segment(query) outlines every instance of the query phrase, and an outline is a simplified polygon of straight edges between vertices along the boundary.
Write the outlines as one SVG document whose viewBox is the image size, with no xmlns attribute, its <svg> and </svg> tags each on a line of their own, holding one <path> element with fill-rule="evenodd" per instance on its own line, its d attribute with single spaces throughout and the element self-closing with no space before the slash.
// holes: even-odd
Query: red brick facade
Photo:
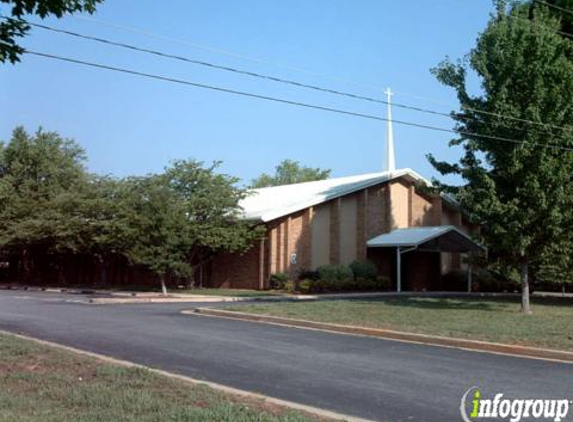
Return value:
<svg viewBox="0 0 573 422">
<path fill-rule="evenodd" d="M 258 243 L 245 253 L 221 255 L 208 264 L 205 285 L 215 287 L 249 288 L 254 289 L 267 288 L 270 274 L 283 272 L 294 278 L 303 270 L 312 269 L 313 251 L 323 246 L 329 249 L 325 258 L 332 264 L 339 264 L 341 259 L 341 243 L 346 240 L 341 234 L 341 218 L 349 212 L 355 221 L 355 259 L 376 261 L 381 274 L 392 276 L 394 256 L 385 256 L 388 252 L 367 250 L 366 243 L 369 239 L 397 228 L 451 224 L 461 227 L 468 232 L 471 228 L 463 219 L 460 212 L 438 196 L 432 196 L 418 192 L 412 181 L 403 178 L 366 188 L 332 200 L 320 205 L 327 212 L 328 216 L 323 237 L 313 238 L 312 226 L 315 219 L 315 207 L 308 208 L 266 223 L 267 235 L 263 242 Z M 431 281 L 424 278 L 441 265 L 441 271 L 461 266 L 459 257 L 449 257 L 445 260 L 436 253 L 431 256 L 419 255 L 417 263 L 418 273 L 410 276 L 412 290 L 430 286 Z M 346 255 L 354 250 L 354 244 L 350 249 L 346 247 Z"/>
<path fill-rule="evenodd" d="M 244 253 L 221 254 L 211 261 L 206 267 L 204 284 L 209 287 L 224 288 L 234 288 L 259 289 L 259 279 L 260 245 L 256 244 L 250 249 Z"/>
</svg>

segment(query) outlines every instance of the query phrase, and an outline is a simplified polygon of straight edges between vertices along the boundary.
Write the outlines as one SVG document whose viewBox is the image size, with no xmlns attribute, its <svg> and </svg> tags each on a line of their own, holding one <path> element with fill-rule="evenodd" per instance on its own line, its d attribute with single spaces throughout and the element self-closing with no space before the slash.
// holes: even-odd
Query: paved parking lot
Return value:
<svg viewBox="0 0 573 422">
<path fill-rule="evenodd" d="M 481 387 L 483 394 L 488 396 L 500 392 L 511 397 L 533 398 L 540 397 L 573 399 L 573 365 L 405 343 L 372 338 L 335 334 L 207 317 L 181 315 L 180 310 L 191 308 L 190 304 L 89 305 L 85 296 L 19 291 L 0 291 L 0 329 L 21 333 L 79 348 L 287 400 L 381 421 L 416 421 L 439 422 L 460 420 L 459 411 L 461 397 L 466 390 L 475 385 Z"/>
</svg>

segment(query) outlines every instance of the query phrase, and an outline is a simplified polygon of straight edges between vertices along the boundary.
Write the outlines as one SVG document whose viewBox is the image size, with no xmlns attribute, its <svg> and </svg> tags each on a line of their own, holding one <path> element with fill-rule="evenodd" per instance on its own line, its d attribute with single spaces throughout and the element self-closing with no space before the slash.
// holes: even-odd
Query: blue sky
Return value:
<svg viewBox="0 0 573 422">
<path fill-rule="evenodd" d="M 207 61 L 360 94 L 384 98 L 383 91 L 389 85 L 396 93 L 394 101 L 448 112 L 456 105 L 454 93 L 437 83 L 429 70 L 447 56 L 458 59 L 468 52 L 487 20 L 493 4 L 487 0 L 356 0 L 264 0 L 168 0 L 106 0 L 92 18 L 69 17 L 45 21 L 50 25 Z M 385 134 L 385 123 L 288 106 L 27 56 L 17 66 L 0 66 L 0 139 L 7 140 L 15 125 L 23 125 L 31 132 L 40 126 L 75 139 L 88 151 L 90 171 L 121 176 L 159 171 L 174 158 L 194 158 L 205 161 L 223 160 L 223 170 L 248 181 L 262 172 L 270 172 L 282 158 L 292 158 L 308 165 L 331 168 L 334 176 L 380 171 Z M 254 93 L 383 116 L 387 113 L 384 106 L 290 87 L 142 54 L 34 29 L 22 44 L 29 49 Z M 452 161 L 459 153 L 447 146 L 451 135 L 395 125 L 397 167 L 410 167 L 429 177 L 436 175 L 424 156 L 429 153 Z M 394 108 L 394 118 L 451 128 L 451 120 Z M 105 25 L 101 21 L 131 27 L 188 42 L 174 43 Z M 313 74 L 294 71 L 292 67 L 308 70 Z M 236 55 L 226 55 L 213 50 L 226 50 Z M 244 58 L 260 58 L 265 63 Z M 192 45 L 208 46 L 210 50 Z"/>
</svg>

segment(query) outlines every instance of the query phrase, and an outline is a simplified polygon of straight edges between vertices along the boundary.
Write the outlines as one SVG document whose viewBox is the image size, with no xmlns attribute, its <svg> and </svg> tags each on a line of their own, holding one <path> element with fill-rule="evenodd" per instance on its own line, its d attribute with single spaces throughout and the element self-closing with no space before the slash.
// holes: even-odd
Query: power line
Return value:
<svg viewBox="0 0 573 422">
<path fill-rule="evenodd" d="M 360 82 L 354 80 L 312 71 L 304 68 L 282 64 L 255 57 L 237 53 L 231 51 L 202 44 L 193 43 L 188 41 L 166 36 L 149 31 L 134 27 L 105 21 L 91 17 L 73 15 L 74 18 L 125 31 L 138 34 L 157 39 L 176 43 L 228 56 L 288 70 L 346 83 L 365 88 L 374 89 L 378 91 L 382 91 L 386 88 L 373 84 Z M 395 94 L 440 105 L 454 108 L 459 107 L 463 110 L 494 117 L 503 118 L 519 122 L 541 126 L 547 126 L 555 129 L 562 130 L 572 131 L 573 129 L 561 127 L 556 125 L 533 121 L 510 116 L 505 116 L 498 113 L 486 111 L 466 106 L 438 100 L 426 96 L 399 91 L 394 91 Z M 569 37 L 573 39 L 573 34 L 569 34 L 562 31 L 556 31 L 560 34 Z M 451 117 L 448 113 L 440 112 L 434 112 L 438 115 L 447 115 Z M 524 21 L 529 19 L 522 18 Z"/>
<path fill-rule="evenodd" d="M 91 36 L 36 23 L 28 22 L 29 25 L 46 30 L 71 36 L 131 50 L 177 60 L 197 65 L 226 71 L 294 86 L 365 101 L 382 104 L 389 105 L 387 100 L 360 95 L 303 83 L 296 81 L 230 67 L 193 59 L 186 57 L 140 47 L 103 38 Z M 464 110 L 491 116 L 543 127 L 543 129 L 551 128 L 566 131 L 573 131 L 573 128 L 569 128 L 541 122 L 537 122 L 529 120 L 471 108 L 462 105 L 460 107 Z M 396 107 L 413 111 L 445 117 L 449 118 L 453 118 L 451 114 L 430 109 L 393 102 L 392 105 Z M 471 119 L 466 116 L 459 116 L 467 120 Z M 0 17 L 5 18 L 1 14 Z"/>
<path fill-rule="evenodd" d="M 573 15 L 573 10 L 571 10 L 552 4 L 546 1 L 540 0 L 534 0 L 534 2 L 547 6 L 556 10 L 557 10 Z"/>
<path fill-rule="evenodd" d="M 531 24 L 533 23 L 534 24 L 539 23 L 535 20 L 515 15 L 508 15 L 508 18 L 522 21 L 527 22 Z M 555 32 L 559 34 L 568 38 L 573 39 L 573 34 L 569 33 L 559 30 L 555 30 Z M 543 26 L 547 28 L 547 26 L 543 25 L 541 26 Z"/>
<path fill-rule="evenodd" d="M 70 58 L 28 50 L 25 50 L 24 53 L 46 58 L 102 69 L 169 82 L 241 96 L 280 103 L 295 106 L 363 118 L 372 120 L 388 122 L 388 119 L 380 116 L 350 111 L 295 101 L 220 87 L 179 79 L 122 68 Z M 569 147 L 526 141 L 522 141 L 514 139 L 490 135 L 478 134 L 466 131 L 439 127 L 400 120 L 392 120 L 393 123 L 430 130 L 448 133 L 452 133 L 486 139 L 493 140 L 521 145 L 525 144 L 535 146 L 573 152 L 573 148 Z"/>
<path fill-rule="evenodd" d="M 173 59 L 202 66 L 226 71 L 281 83 L 299 87 L 351 98 L 361 100 L 388 105 L 388 101 L 378 98 L 369 97 L 304 83 L 296 81 L 231 67 L 189 58 L 183 56 L 175 55 L 132 45 L 103 38 L 86 35 L 75 32 L 52 27 L 46 25 L 28 22 L 31 26 L 88 40 L 106 44 L 136 51 Z M 432 114 L 452 118 L 451 114 L 417 107 L 399 103 L 392 102 L 392 106 L 420 112 Z"/>
<path fill-rule="evenodd" d="M 297 66 L 282 64 L 259 58 L 234 52 L 228 50 L 188 41 L 155 33 L 151 31 L 131 26 L 109 22 L 91 17 L 73 15 L 73 18 L 124 31 L 178 44 L 183 45 L 240 59 L 300 73 L 312 76 L 324 78 L 353 85 L 359 87 L 371 89 L 382 92 L 387 88 L 374 84 L 361 82 L 350 79 L 318 72 L 307 69 Z M 498 114 L 439 100 L 425 96 L 395 90 L 395 94 L 453 108 L 460 107 L 465 110 L 495 117 L 505 117 Z M 528 121 L 524 119 L 514 118 L 507 116 L 508 119 L 527 123 Z M 529 122 L 534 124 L 543 125 L 543 123 L 533 122 Z"/>
<path fill-rule="evenodd" d="M 160 40 L 171 42 L 227 56 L 287 70 L 340 82 L 347 83 L 359 87 L 383 91 L 387 88 L 375 84 L 360 82 L 346 78 L 322 73 L 314 71 L 297 66 L 282 64 L 259 58 L 248 55 L 241 54 L 224 49 L 214 47 L 203 44 L 199 44 L 184 40 L 159 34 L 139 28 L 105 21 L 91 17 L 72 15 L 73 18 L 132 33 L 142 35 Z M 417 99 L 449 107 L 458 107 L 455 104 L 437 100 L 432 98 L 399 91 L 394 92 L 403 96 Z"/>
<path fill-rule="evenodd" d="M 563 8 L 559 6 L 551 4 L 546 1 L 540 0 L 533 0 L 534 2 L 547 6 L 556 10 L 560 11 L 573 15 L 573 11 L 568 9 Z M 556 30 L 557 33 L 566 37 L 573 39 L 573 34 L 568 33 L 560 30 Z M 525 19 L 523 20 L 527 20 L 529 19 Z"/>
<path fill-rule="evenodd" d="M 126 31 L 162 40 L 181 44 L 205 50 L 271 66 L 320 77 L 347 83 L 380 91 L 384 90 L 385 88 L 372 84 L 368 84 L 334 76 L 311 71 L 303 68 L 275 63 L 262 59 L 244 55 L 213 47 L 189 42 L 189 41 L 169 37 L 138 28 L 104 21 L 90 17 L 78 16 L 74 16 L 75 18 Z M 459 106 L 463 110 L 494 117 L 503 118 L 518 122 L 541 126 L 546 126 L 560 130 L 572 131 L 573 129 L 561 127 L 560 126 L 509 116 L 502 115 L 498 113 L 486 111 L 470 107 L 441 101 L 431 98 L 419 95 L 397 91 L 396 94 L 454 108 Z M 450 117 L 452 117 L 449 113 L 426 110 L 412 106 L 412 110 Z M 393 103 L 391 104 L 400 107 L 400 103 Z M 381 103 L 388 103 L 380 99 Z"/>
<path fill-rule="evenodd" d="M 296 66 L 282 64 L 252 56 L 238 53 L 223 49 L 202 44 L 193 43 L 189 41 L 163 35 L 139 28 L 105 21 L 91 17 L 73 15 L 74 18 L 125 31 L 161 40 L 180 44 L 203 50 L 265 65 L 277 68 L 281 68 L 292 71 L 306 74 L 312 76 L 325 78 L 351 84 L 357 86 L 382 91 L 386 88 L 373 84 L 359 82 L 336 76 L 325 74 Z"/>
</svg>

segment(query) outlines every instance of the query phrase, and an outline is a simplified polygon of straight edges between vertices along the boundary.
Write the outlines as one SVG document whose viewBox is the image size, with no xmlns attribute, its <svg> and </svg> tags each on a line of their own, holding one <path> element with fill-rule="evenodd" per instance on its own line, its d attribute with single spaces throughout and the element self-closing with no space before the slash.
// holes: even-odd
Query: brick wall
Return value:
<svg viewBox="0 0 573 422">
<path fill-rule="evenodd" d="M 368 200 L 366 204 L 366 212 L 368 217 L 366 223 L 366 238 L 370 239 L 376 236 L 384 233 L 390 231 L 392 223 L 389 218 L 390 214 L 389 209 L 390 204 L 389 197 L 389 190 L 387 185 L 380 185 L 368 189 Z"/>
<path fill-rule="evenodd" d="M 358 199 L 361 195 L 361 191 L 357 193 L 354 193 L 341 198 L 339 211 L 340 215 L 339 220 L 339 262 L 342 264 L 349 264 L 357 259 L 358 217 Z"/>
<path fill-rule="evenodd" d="M 367 235 L 368 211 L 368 188 L 357 194 L 357 219 L 356 228 L 357 232 L 356 239 L 356 259 L 363 261 L 367 260 L 367 247 L 366 245 L 368 240 Z"/>
<path fill-rule="evenodd" d="M 460 211 L 452 208 L 450 205 L 443 205 L 442 208 L 441 219 L 440 223 L 443 225 L 454 225 L 463 230 L 462 215 Z M 458 253 L 441 253 L 441 268 L 442 274 L 448 273 L 448 272 L 461 269 L 461 255 Z"/>
<path fill-rule="evenodd" d="M 453 209 L 449 206 L 442 206 L 441 223 L 443 225 L 453 225 L 458 227 L 462 227 L 462 219 L 461 212 Z"/>
<path fill-rule="evenodd" d="M 415 186 L 404 179 L 368 188 L 314 207 L 309 208 L 267 223 L 268 232 L 262 252 L 259 243 L 245 254 L 226 254 L 216 258 L 211 264 L 209 270 L 208 283 L 214 287 L 258 288 L 261 274 L 260 261 L 264 259 L 263 277 L 266 287 L 270 274 L 284 272 L 295 278 L 301 269 L 313 269 L 317 266 L 328 263 L 336 264 L 341 262 L 341 232 L 344 236 L 353 245 L 343 245 L 344 261 L 353 261 L 352 255 L 361 260 L 371 257 L 371 251 L 367 250 L 366 243 L 369 239 L 399 227 L 426 226 L 445 224 L 453 224 L 464 227 L 467 231 L 477 230 L 463 221 L 461 213 L 443 202 L 441 198 L 422 194 L 416 191 Z M 381 262 L 394 259 L 394 254 L 385 254 L 375 253 L 377 262 L 382 272 L 388 274 L 390 270 L 390 262 Z M 442 270 L 447 271 L 459 265 L 459 257 L 442 254 Z M 355 232 L 348 236 L 348 221 L 341 222 L 341 217 L 345 215 L 346 220 L 349 212 Z M 318 261 L 314 255 L 325 255 Z M 346 207 L 351 201 L 353 206 Z"/>
<path fill-rule="evenodd" d="M 433 201 L 429 198 L 423 196 L 416 191 L 414 186 L 412 184 L 411 189 L 411 217 L 410 226 L 416 227 L 419 226 L 429 226 L 433 225 Z"/>
<path fill-rule="evenodd" d="M 311 250 L 310 268 L 314 269 L 319 266 L 328 264 L 330 261 L 330 207 L 330 203 L 325 203 L 312 208 L 312 217 L 310 225 L 311 246 L 310 250 Z"/>
<path fill-rule="evenodd" d="M 390 192 L 390 202 L 392 229 L 406 228 L 409 227 L 410 203 L 409 205 L 410 189 L 410 185 L 400 181 L 394 181 L 389 184 Z"/>
<path fill-rule="evenodd" d="M 303 211 L 286 217 L 285 221 L 288 225 L 288 235 L 285 241 L 285 246 L 284 257 L 285 263 L 284 272 L 288 273 L 292 278 L 296 277 L 299 271 L 304 268 L 308 268 L 307 263 L 309 259 L 307 248 L 310 247 L 308 225 L 304 222 L 308 220 L 309 208 Z"/>
<path fill-rule="evenodd" d="M 403 290 L 414 291 L 436 291 L 441 290 L 440 269 L 440 254 L 432 252 L 427 252 L 413 251 L 402 255 L 402 286 Z"/>
<path fill-rule="evenodd" d="M 337 199 L 330 201 L 330 228 L 329 237 L 330 241 L 329 250 L 329 263 L 332 265 L 339 264 L 340 260 L 340 216 L 341 198 L 337 198 Z"/>
<path fill-rule="evenodd" d="M 255 289 L 259 289 L 259 263 L 260 259 L 259 254 L 260 253 L 259 242 L 245 253 L 238 253 L 222 254 L 216 257 L 207 265 L 205 287 L 224 288 L 234 288 Z"/>
</svg>

